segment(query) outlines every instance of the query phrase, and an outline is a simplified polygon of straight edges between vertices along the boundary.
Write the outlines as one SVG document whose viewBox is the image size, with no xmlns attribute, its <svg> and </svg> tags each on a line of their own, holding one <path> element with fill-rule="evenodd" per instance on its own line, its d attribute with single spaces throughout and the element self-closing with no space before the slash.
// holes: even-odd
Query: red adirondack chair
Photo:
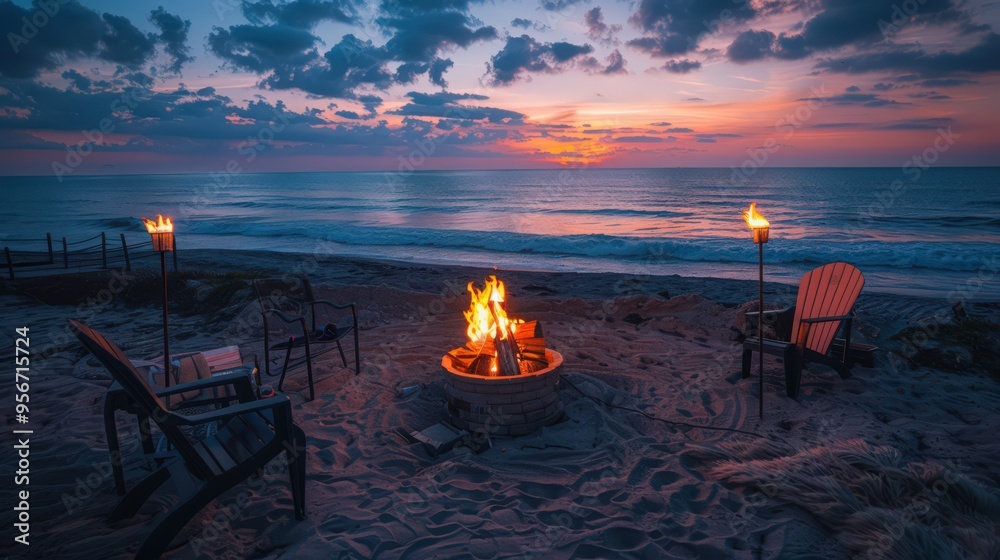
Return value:
<svg viewBox="0 0 1000 560">
<path fill-rule="evenodd" d="M 798 395 L 803 367 L 806 363 L 820 363 L 834 368 L 844 380 L 850 376 L 850 368 L 855 361 L 871 367 L 874 346 L 851 344 L 852 309 L 864 285 L 864 278 L 860 270 L 848 263 L 836 262 L 821 266 L 805 274 L 800 283 L 796 305 L 777 311 L 765 311 L 765 317 L 769 322 L 773 321 L 780 340 L 764 339 L 764 354 L 782 356 L 784 363 L 787 395 L 794 398 Z M 749 376 L 753 353 L 758 349 L 756 312 L 746 313 L 749 336 L 744 342 L 742 369 L 744 378 Z M 836 335 L 843 325 L 844 339 L 835 341 Z"/>
</svg>

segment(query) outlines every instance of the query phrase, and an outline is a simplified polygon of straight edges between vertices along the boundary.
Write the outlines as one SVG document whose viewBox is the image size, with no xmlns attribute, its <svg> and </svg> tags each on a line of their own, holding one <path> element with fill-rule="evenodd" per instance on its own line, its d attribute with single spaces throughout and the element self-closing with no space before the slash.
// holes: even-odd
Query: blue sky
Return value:
<svg viewBox="0 0 1000 560">
<path fill-rule="evenodd" d="M 36 3 L 0 1 L 0 27 L 6 40 L 0 47 L 0 157 L 6 174 L 213 171 L 234 161 L 254 171 L 508 168 L 738 166 L 750 160 L 777 166 L 898 166 L 932 146 L 943 133 L 954 139 L 939 165 L 995 165 L 1000 154 L 996 100 L 1000 75 L 1000 7 L 996 2 L 956 0 L 753 0 L 642 0 L 630 2 L 590 0 L 290 0 L 179 0 L 169 4 L 49 0 Z"/>
</svg>

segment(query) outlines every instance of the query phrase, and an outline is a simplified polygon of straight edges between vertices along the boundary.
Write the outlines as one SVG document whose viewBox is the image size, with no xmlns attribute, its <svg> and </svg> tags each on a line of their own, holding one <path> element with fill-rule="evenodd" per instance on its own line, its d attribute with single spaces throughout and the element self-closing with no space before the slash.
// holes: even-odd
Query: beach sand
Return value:
<svg viewBox="0 0 1000 560">
<path fill-rule="evenodd" d="M 165 558 L 447 559 L 456 558 L 990 558 L 1000 557 L 1000 442 L 1000 394 L 996 364 L 998 304 L 966 304 L 974 323 L 966 331 L 952 322 L 951 302 L 863 292 L 853 339 L 880 346 L 875 368 L 856 367 L 847 381 L 825 366 L 808 366 L 798 399 L 785 396 L 782 363 L 768 356 L 764 420 L 759 420 L 756 373 L 746 380 L 739 373 L 741 344 L 733 339 L 743 304 L 756 298 L 756 282 L 673 277 L 498 271 L 507 285 L 510 314 L 543 322 L 548 345 L 565 356 L 561 392 L 566 420 L 528 436 L 496 439 L 479 455 L 462 446 L 437 457 L 396 434 L 447 420 L 440 356 L 464 342 L 467 281 L 481 282 L 492 270 L 268 253 L 185 251 L 172 283 L 171 350 L 177 352 L 238 344 L 246 357 L 262 352 L 262 326 L 249 283 L 252 278 L 308 272 L 321 297 L 360 305 L 362 373 L 343 368 L 336 351 L 320 357 L 315 400 L 308 403 L 304 370 L 291 374 L 285 388 L 293 403 L 295 419 L 308 436 L 307 520 L 294 521 L 285 463 L 276 458 L 259 478 L 239 485 L 191 519 Z M 118 501 L 110 471 L 101 410 L 110 375 L 75 340 L 67 337 L 66 318 L 76 317 L 118 343 L 131 358 L 162 355 L 158 271 L 138 271 L 122 275 L 106 272 L 23 281 L 3 287 L 3 336 L 13 338 L 16 326 L 31 328 L 31 545 L 0 545 L 11 558 L 131 558 L 156 515 L 177 497 L 169 484 L 134 518 L 109 525 L 105 519 Z M 129 488 L 147 472 L 132 417 L 118 413 Z M 797 287 L 768 284 L 767 307 L 793 302 Z M 0 388 L 14 430 L 12 382 Z M 12 445 L 3 446 L 4 467 L 13 471 Z M 398 391 L 415 384 L 421 391 L 404 398 Z"/>
</svg>

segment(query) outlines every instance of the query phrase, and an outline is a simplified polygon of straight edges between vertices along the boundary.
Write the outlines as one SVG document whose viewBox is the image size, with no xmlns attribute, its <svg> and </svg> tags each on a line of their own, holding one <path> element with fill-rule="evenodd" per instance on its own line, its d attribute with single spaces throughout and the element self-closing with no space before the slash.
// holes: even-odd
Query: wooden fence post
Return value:
<svg viewBox="0 0 1000 560">
<path fill-rule="evenodd" d="M 12 260 L 12 258 L 9 247 L 4 247 L 4 250 L 8 266 L 10 280 L 14 280 L 14 266 Z"/>
<path fill-rule="evenodd" d="M 64 268 L 68 269 L 69 268 L 68 263 L 68 249 L 67 242 L 65 237 L 62 238 L 62 243 L 64 256 L 63 261 L 64 259 Z"/>
<path fill-rule="evenodd" d="M 174 238 L 174 245 L 172 257 L 173 261 L 173 269 L 175 272 L 178 268 L 177 246 L 176 245 L 176 235 Z"/>
<path fill-rule="evenodd" d="M 106 236 L 105 232 L 101 232 L 101 241 L 102 263 L 102 268 L 107 269 L 107 263 L 106 240 Z"/>
<path fill-rule="evenodd" d="M 54 256 L 53 249 L 51 233 L 47 233 L 46 236 L 48 251 L 48 264 L 53 264 L 54 260 Z"/>
<path fill-rule="evenodd" d="M 124 256 L 125 264 L 125 270 L 131 270 L 130 260 L 128 250 L 128 248 L 124 234 L 125 233 L 120 233 L 121 242 Z"/>
</svg>

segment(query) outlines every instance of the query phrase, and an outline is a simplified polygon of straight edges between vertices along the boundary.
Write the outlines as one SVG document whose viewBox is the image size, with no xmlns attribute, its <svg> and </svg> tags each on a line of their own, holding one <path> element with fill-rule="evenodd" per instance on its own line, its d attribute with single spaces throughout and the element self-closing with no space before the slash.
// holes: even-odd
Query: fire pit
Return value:
<svg viewBox="0 0 1000 560">
<path fill-rule="evenodd" d="M 557 393 L 562 355 L 546 347 L 541 325 L 536 321 L 529 322 L 508 318 L 505 308 L 505 285 L 493 275 L 486 280 L 484 289 L 479 291 L 471 281 L 468 287 L 471 297 L 470 308 L 464 313 L 468 323 L 468 341 L 465 346 L 454 349 L 441 359 L 447 376 L 448 408 L 455 426 L 478 434 L 515 436 L 528 434 L 559 421 L 563 414 L 562 403 Z"/>
</svg>

